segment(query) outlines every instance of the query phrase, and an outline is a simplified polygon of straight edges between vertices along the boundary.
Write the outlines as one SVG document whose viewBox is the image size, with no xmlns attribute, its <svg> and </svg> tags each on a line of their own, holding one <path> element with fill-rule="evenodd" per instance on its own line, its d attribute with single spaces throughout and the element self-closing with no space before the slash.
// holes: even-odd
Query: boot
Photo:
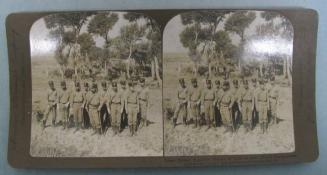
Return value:
<svg viewBox="0 0 327 175">
<path fill-rule="evenodd" d="M 173 126 L 175 129 L 177 122 L 177 118 L 174 118 L 173 121 Z"/>
<path fill-rule="evenodd" d="M 137 129 L 136 125 L 133 125 L 133 130 L 134 128 L 133 133 L 133 135 L 137 135 Z"/>
<path fill-rule="evenodd" d="M 55 120 L 52 120 L 52 124 L 55 128 L 56 123 L 55 125 Z"/>
<path fill-rule="evenodd" d="M 186 125 L 187 125 L 187 121 L 186 118 L 183 118 L 183 124 Z"/>
<path fill-rule="evenodd" d="M 46 126 L 46 120 L 43 120 L 42 123 L 42 127 L 45 128 Z"/>
<path fill-rule="evenodd" d="M 133 125 L 129 126 L 130 134 L 130 136 L 133 136 L 133 127 L 132 126 Z"/>
</svg>

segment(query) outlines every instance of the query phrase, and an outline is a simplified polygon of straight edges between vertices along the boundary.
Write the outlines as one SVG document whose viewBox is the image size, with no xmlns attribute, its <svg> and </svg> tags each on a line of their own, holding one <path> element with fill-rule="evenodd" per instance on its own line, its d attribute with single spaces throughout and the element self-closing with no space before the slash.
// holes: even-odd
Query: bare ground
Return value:
<svg viewBox="0 0 327 175">
<path fill-rule="evenodd" d="M 164 129 L 164 156 L 180 156 L 203 155 L 226 155 L 249 154 L 257 154 L 280 153 L 293 152 L 295 148 L 294 139 L 293 120 L 292 97 L 292 88 L 284 84 L 279 87 L 280 103 L 278 107 L 277 114 L 281 121 L 276 125 L 272 125 L 268 127 L 268 133 L 261 134 L 259 125 L 251 131 L 246 133 L 242 125 L 237 133 L 224 133 L 225 129 L 220 127 L 206 131 L 206 127 L 202 127 L 201 129 L 193 128 L 193 124 L 189 126 L 179 125 L 173 128 L 172 121 L 167 119 L 167 114 L 165 112 Z M 176 74 L 178 64 L 186 64 L 183 56 L 177 55 L 164 55 L 164 79 L 163 87 L 164 109 L 167 113 L 167 108 L 173 108 L 176 100 L 176 90 L 178 86 L 178 78 Z M 189 84 L 190 76 L 184 76 Z M 203 84 L 199 83 L 201 87 Z"/>
<path fill-rule="evenodd" d="M 93 135 L 93 130 L 80 130 L 76 132 L 74 128 L 63 130 L 62 126 L 54 127 L 48 127 L 43 130 L 43 128 L 34 115 L 32 119 L 31 139 L 30 152 L 31 156 L 40 157 L 93 157 L 138 156 L 163 156 L 163 150 L 162 139 L 163 134 L 162 115 L 162 91 L 159 89 L 150 89 L 150 104 L 148 112 L 148 119 L 151 123 L 148 127 L 144 127 L 139 129 L 136 136 L 130 137 L 128 128 L 118 135 L 112 136 L 114 135 L 110 127 L 106 135 Z M 44 111 L 46 104 L 47 77 L 45 75 L 45 69 L 56 67 L 51 60 L 45 61 L 41 59 L 32 61 L 32 89 L 33 113 L 39 110 Z M 58 85 L 59 80 L 55 80 L 55 84 Z M 72 87 L 72 84 L 67 85 Z"/>
</svg>

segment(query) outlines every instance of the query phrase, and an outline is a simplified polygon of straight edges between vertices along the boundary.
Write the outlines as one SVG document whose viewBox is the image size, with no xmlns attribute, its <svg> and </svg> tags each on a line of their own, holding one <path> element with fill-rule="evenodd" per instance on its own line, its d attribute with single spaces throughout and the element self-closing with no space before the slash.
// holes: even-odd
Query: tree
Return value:
<svg viewBox="0 0 327 175">
<path fill-rule="evenodd" d="M 290 43 L 292 43 L 294 34 L 293 28 L 291 22 L 285 17 L 278 13 L 272 12 L 263 12 L 262 11 L 261 16 L 266 22 L 267 20 L 267 24 L 264 24 L 258 27 L 257 32 L 258 34 L 267 35 L 273 37 L 279 37 L 284 39 Z M 291 71 L 292 73 L 291 55 L 285 55 L 285 57 L 283 60 L 283 72 L 284 76 L 286 79 L 291 78 L 292 74 Z"/>
<path fill-rule="evenodd" d="M 237 34 L 240 38 L 241 41 L 240 42 L 239 48 L 242 49 L 244 49 L 243 48 L 245 41 L 245 31 L 255 19 L 256 17 L 256 16 L 255 12 L 245 11 L 239 11 L 237 12 L 233 12 L 230 17 L 226 20 L 224 27 L 225 30 Z M 240 71 L 242 67 L 242 59 L 240 55 L 239 54 L 239 58 L 238 65 Z M 240 50 L 240 54 L 242 51 L 242 50 Z"/>
<path fill-rule="evenodd" d="M 77 39 L 80 33 L 82 27 L 86 22 L 89 16 L 93 14 L 92 12 L 84 12 L 80 13 L 65 13 L 50 15 L 45 17 L 44 19 L 46 27 L 50 30 L 50 37 L 56 39 L 58 43 L 58 46 L 55 52 L 55 56 L 57 61 L 61 68 L 62 76 L 64 75 L 65 68 L 69 63 L 69 55 L 75 55 L 70 52 L 74 52 L 73 46 L 77 44 Z M 76 73 L 76 67 L 75 70 Z M 77 58 L 72 58 L 75 59 Z"/>
<path fill-rule="evenodd" d="M 132 54 L 138 43 L 139 42 L 141 42 L 144 38 L 145 31 L 145 27 L 143 26 L 141 26 L 136 23 L 131 23 L 133 24 L 127 25 L 122 27 L 120 31 L 120 41 L 122 45 L 126 46 L 128 54 L 126 62 L 126 65 L 127 77 L 130 78 L 130 65 L 132 62 Z"/>
<path fill-rule="evenodd" d="M 144 63 L 149 64 L 151 64 L 151 73 L 153 80 L 157 80 L 161 82 L 160 74 L 160 70 L 162 66 L 162 60 L 160 59 L 162 55 L 161 44 L 161 31 L 158 25 L 154 19 L 140 13 L 131 13 L 133 12 L 124 14 L 124 18 L 130 22 L 136 23 L 141 21 L 143 20 L 144 21 L 145 37 L 144 45 L 147 49 L 146 53 L 148 53 L 144 55 Z"/>
<path fill-rule="evenodd" d="M 110 41 L 109 35 L 109 31 L 112 30 L 112 29 L 117 22 L 118 20 L 118 15 L 115 13 L 108 12 L 106 13 L 100 13 L 94 16 L 88 25 L 88 32 L 99 36 L 105 39 L 105 47 L 109 47 Z"/>
<path fill-rule="evenodd" d="M 202 56 L 205 56 L 208 63 L 209 76 L 211 76 L 211 67 L 212 67 L 211 63 L 213 58 L 215 54 L 213 48 L 214 44 L 213 40 L 216 33 L 218 25 L 225 19 L 225 16 L 230 12 L 204 11 L 200 11 L 196 12 L 190 12 L 181 14 L 182 24 L 186 26 L 184 30 L 180 34 L 180 40 L 183 46 L 189 50 L 189 56 L 195 63 L 195 67 L 193 70 L 197 71 L 197 63 L 201 60 Z"/>
</svg>

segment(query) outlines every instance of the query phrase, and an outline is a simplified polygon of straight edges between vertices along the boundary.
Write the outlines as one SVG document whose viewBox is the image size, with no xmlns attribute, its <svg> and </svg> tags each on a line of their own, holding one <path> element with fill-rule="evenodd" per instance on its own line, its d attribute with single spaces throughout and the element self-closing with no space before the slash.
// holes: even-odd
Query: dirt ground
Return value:
<svg viewBox="0 0 327 175">
<path fill-rule="evenodd" d="M 257 154 L 280 153 L 293 152 L 295 148 L 293 124 L 292 95 L 292 87 L 281 83 L 277 85 L 279 88 L 280 101 L 277 112 L 277 116 L 282 120 L 276 125 L 270 125 L 268 128 L 268 133 L 261 134 L 259 125 L 247 134 L 243 126 L 240 127 L 237 133 L 224 133 L 225 129 L 222 127 L 212 128 L 206 132 L 206 127 L 202 127 L 201 129 L 195 128 L 191 125 L 187 126 L 183 125 L 178 125 L 173 129 L 172 121 L 167 119 L 166 113 L 165 112 L 164 129 L 164 156 L 179 156 L 202 155 L 225 155 L 248 154 Z M 179 64 L 186 65 L 188 60 L 182 55 L 164 55 L 164 60 L 163 97 L 164 110 L 173 107 L 176 100 L 176 90 L 178 87 L 178 83 L 177 68 Z M 189 84 L 191 76 L 183 75 L 186 79 Z M 201 87 L 204 83 L 200 82 Z"/>
<path fill-rule="evenodd" d="M 132 156 L 163 156 L 163 150 L 162 139 L 163 134 L 162 113 L 162 92 L 160 88 L 155 89 L 150 89 L 150 104 L 148 112 L 148 119 L 151 123 L 148 127 L 144 127 L 139 129 L 136 136 L 130 137 L 128 128 L 118 135 L 114 136 L 110 127 L 106 135 L 94 135 L 92 129 L 75 131 L 75 128 L 71 128 L 63 130 L 62 126 L 54 127 L 48 127 L 43 129 L 34 115 L 32 119 L 31 142 L 30 152 L 31 156 L 40 157 L 99 157 Z M 38 111 L 36 110 L 44 111 L 46 106 L 46 95 L 47 83 L 46 70 L 52 69 L 56 67 L 54 60 L 48 59 L 34 59 L 32 62 L 32 90 L 33 112 Z M 55 80 L 55 84 L 58 85 L 59 80 Z M 67 85 L 72 88 L 72 83 Z"/>
</svg>

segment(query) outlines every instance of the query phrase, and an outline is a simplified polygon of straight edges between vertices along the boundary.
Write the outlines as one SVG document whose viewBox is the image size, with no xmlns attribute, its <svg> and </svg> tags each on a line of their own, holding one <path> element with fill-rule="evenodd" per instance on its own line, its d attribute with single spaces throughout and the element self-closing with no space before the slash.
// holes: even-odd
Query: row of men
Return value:
<svg viewBox="0 0 327 175">
<path fill-rule="evenodd" d="M 137 81 L 128 81 L 128 89 L 126 86 L 126 81 L 121 81 L 119 90 L 116 81 L 112 82 L 111 86 L 109 89 L 106 82 L 101 83 L 102 90 L 98 90 L 98 85 L 93 81 L 90 92 L 88 83 L 84 83 L 84 91 L 81 90 L 80 82 L 77 81 L 74 83 L 75 87 L 72 91 L 68 90 L 65 80 L 60 83 L 61 89 L 57 91 L 52 80 L 48 82 L 49 88 L 46 99 L 48 103 L 43 121 L 43 125 L 46 126 L 49 116 L 51 116 L 52 125 L 56 126 L 61 123 L 66 128 L 73 124 L 77 129 L 86 128 L 86 122 L 89 121 L 90 126 L 94 129 L 95 133 L 104 134 L 110 125 L 115 135 L 121 132 L 124 127 L 122 122 L 126 121 L 132 136 L 136 133 L 139 124 L 147 126 L 148 124 L 147 113 L 149 98 L 148 88 L 145 85 L 145 80 L 140 78 L 140 89 L 136 89 Z M 141 116 L 139 120 L 138 116 Z"/>
<path fill-rule="evenodd" d="M 206 85 L 203 89 L 198 86 L 198 82 L 196 78 L 191 79 L 192 88 L 187 87 L 183 78 L 179 79 L 180 86 L 177 92 L 177 105 L 174 112 L 173 120 L 173 124 L 175 128 L 179 116 L 181 116 L 184 124 L 188 124 L 194 122 L 194 128 L 201 126 L 201 122 L 208 126 L 208 130 L 211 127 L 215 127 L 221 124 L 226 128 L 226 132 L 230 131 L 234 133 L 242 122 L 247 132 L 253 129 L 255 124 L 253 118 L 257 118 L 263 133 L 267 131 L 268 127 L 268 110 L 270 113 L 273 124 L 277 122 L 277 110 L 279 94 L 277 87 L 275 85 L 275 79 L 273 76 L 270 80 L 270 85 L 269 89 L 264 79 L 259 81 L 260 87 L 257 87 L 257 83 L 256 79 L 252 79 L 252 86 L 250 89 L 248 80 L 242 80 L 243 87 L 240 87 L 238 79 L 233 81 L 233 87 L 230 87 L 230 83 L 228 80 L 224 80 L 221 87 L 221 82 L 218 80 L 215 81 L 216 88 L 212 88 L 212 83 L 210 79 L 206 79 Z"/>
</svg>

